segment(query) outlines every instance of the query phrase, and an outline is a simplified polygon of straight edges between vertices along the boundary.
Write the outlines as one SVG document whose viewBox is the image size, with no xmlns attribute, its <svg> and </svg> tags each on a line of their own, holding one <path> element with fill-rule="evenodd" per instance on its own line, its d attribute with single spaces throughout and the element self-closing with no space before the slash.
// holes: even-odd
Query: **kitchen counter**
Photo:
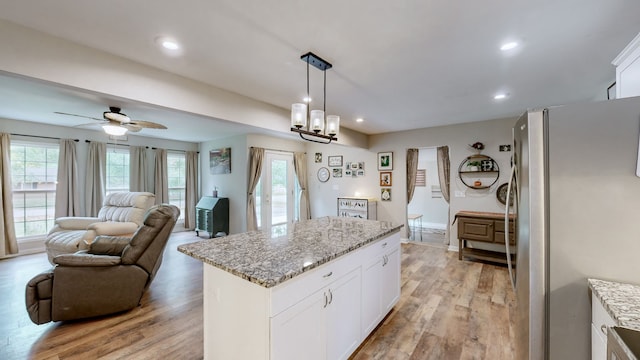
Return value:
<svg viewBox="0 0 640 360">
<path fill-rule="evenodd" d="M 290 224 L 285 234 L 272 235 L 271 231 L 253 231 L 179 246 L 178 250 L 203 262 L 203 299 L 204 359 L 254 359 L 259 360 L 318 359 L 347 359 L 393 308 L 400 298 L 400 274 L 401 252 L 399 229 L 403 226 L 387 222 L 343 217 L 326 217 Z"/>
<path fill-rule="evenodd" d="M 383 237 L 399 231 L 402 225 L 395 225 L 389 222 L 340 217 L 324 217 L 296 223 L 290 225 L 286 235 L 274 237 L 268 232 L 254 231 L 180 245 L 178 251 L 251 282 L 267 288 L 273 287 L 285 281 L 317 267 Z"/>
<path fill-rule="evenodd" d="M 589 287 L 593 293 L 594 299 L 597 298 L 607 312 L 620 326 L 635 330 L 640 330 L 640 286 L 596 279 L 588 279 Z"/>
</svg>

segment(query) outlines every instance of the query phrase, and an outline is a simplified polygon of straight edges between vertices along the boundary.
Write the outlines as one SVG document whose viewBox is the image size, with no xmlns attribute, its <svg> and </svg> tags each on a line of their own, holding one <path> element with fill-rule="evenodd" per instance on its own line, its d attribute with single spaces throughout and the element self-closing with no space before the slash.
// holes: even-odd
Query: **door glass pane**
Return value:
<svg viewBox="0 0 640 360">
<path fill-rule="evenodd" d="M 273 160 L 271 163 L 271 179 L 272 187 L 271 191 L 272 197 L 271 217 L 272 221 L 270 225 L 287 224 L 287 160 Z"/>
</svg>

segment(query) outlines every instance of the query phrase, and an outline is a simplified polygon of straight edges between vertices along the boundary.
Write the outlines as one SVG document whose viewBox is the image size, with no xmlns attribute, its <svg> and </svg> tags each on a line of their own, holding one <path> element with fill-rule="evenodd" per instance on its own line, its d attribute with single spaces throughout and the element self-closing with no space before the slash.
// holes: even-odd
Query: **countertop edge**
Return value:
<svg viewBox="0 0 640 360">
<path fill-rule="evenodd" d="M 313 269 L 338 258 L 344 255 L 376 241 L 382 238 L 396 233 L 400 231 L 403 226 L 402 224 L 387 231 L 381 233 L 343 251 L 324 258 L 298 271 L 285 275 L 278 279 L 263 281 L 262 280 L 215 262 L 210 259 L 185 249 L 184 246 L 190 244 L 183 244 L 178 246 L 177 250 L 182 253 L 200 261 L 204 263 L 215 267 L 263 287 L 268 288 L 273 287 Z"/>
<path fill-rule="evenodd" d="M 597 298 L 608 314 L 617 322 L 617 326 L 625 327 L 631 329 L 640 331 L 640 319 L 632 319 L 630 320 L 622 318 L 616 309 L 612 308 L 610 301 L 610 297 L 600 291 L 600 286 L 628 286 L 640 288 L 640 286 L 636 285 L 612 281 L 610 281 L 592 278 L 588 278 L 589 289 L 592 291 L 594 297 Z M 640 303 L 640 297 L 634 300 L 635 302 Z"/>
</svg>

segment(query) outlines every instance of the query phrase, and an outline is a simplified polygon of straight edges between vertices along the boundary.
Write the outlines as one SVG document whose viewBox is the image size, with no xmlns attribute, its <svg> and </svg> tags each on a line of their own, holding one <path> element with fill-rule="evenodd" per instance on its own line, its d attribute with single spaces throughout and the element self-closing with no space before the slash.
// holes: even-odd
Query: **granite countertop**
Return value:
<svg viewBox="0 0 640 360">
<path fill-rule="evenodd" d="M 178 251 L 247 280 L 267 288 L 272 287 L 376 240 L 399 231 L 403 225 L 380 221 L 343 217 L 325 217 L 295 223 L 288 226 L 287 233 L 280 236 L 273 236 L 269 231 L 254 231 L 205 240 L 179 246 Z"/>
<path fill-rule="evenodd" d="M 588 279 L 589 287 L 592 290 L 594 297 L 600 301 L 610 316 L 618 322 L 618 326 L 640 331 L 640 285 L 634 285 L 595 279 Z"/>
</svg>

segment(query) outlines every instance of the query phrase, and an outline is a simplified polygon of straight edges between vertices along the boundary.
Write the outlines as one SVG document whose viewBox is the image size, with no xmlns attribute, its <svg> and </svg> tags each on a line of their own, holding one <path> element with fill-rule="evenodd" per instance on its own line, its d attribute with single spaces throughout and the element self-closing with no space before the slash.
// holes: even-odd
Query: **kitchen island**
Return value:
<svg viewBox="0 0 640 360">
<path fill-rule="evenodd" d="M 400 293 L 400 226 L 388 222 L 338 217 L 325 217 L 291 224 L 285 236 L 273 236 L 267 231 L 255 231 L 181 245 L 179 251 L 204 262 L 203 300 L 204 304 L 204 359 L 347 359 L 373 330 L 398 301 Z"/>
</svg>

